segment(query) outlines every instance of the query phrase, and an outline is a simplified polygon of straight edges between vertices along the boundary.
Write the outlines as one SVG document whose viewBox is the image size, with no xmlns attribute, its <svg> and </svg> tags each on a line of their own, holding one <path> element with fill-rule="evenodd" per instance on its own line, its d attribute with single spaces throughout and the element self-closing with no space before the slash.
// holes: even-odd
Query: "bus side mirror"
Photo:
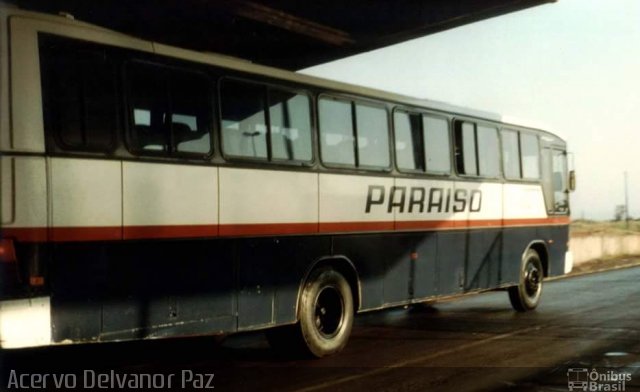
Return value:
<svg viewBox="0 0 640 392">
<path fill-rule="evenodd" d="M 569 190 L 571 191 L 575 191 L 576 187 L 576 177 L 574 169 L 569 172 Z"/>
</svg>

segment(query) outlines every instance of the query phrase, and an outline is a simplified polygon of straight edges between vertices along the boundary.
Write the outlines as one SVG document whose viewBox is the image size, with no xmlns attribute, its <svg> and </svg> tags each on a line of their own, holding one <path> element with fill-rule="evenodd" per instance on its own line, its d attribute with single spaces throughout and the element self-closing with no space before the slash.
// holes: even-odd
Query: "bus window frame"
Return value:
<svg viewBox="0 0 640 392">
<path fill-rule="evenodd" d="M 487 180 L 491 182 L 505 182 L 503 163 L 502 160 L 502 142 L 500 132 L 501 127 L 499 123 L 478 119 L 471 117 L 456 116 L 451 119 L 452 129 L 452 141 L 451 150 L 453 155 L 452 166 L 454 166 L 455 174 L 461 178 L 472 180 L 472 179 L 481 180 Z M 478 171 L 478 175 L 473 175 L 464 173 L 460 173 L 457 162 L 456 153 L 456 134 L 455 130 L 458 122 L 461 124 L 466 122 L 474 125 L 475 144 L 476 156 L 476 167 Z M 498 176 L 490 177 L 479 174 L 480 170 L 479 161 L 480 163 L 480 151 L 478 147 L 478 139 L 477 132 L 479 124 L 480 125 L 497 130 L 496 131 L 498 143 L 498 165 L 499 171 Z"/>
<path fill-rule="evenodd" d="M 501 158 L 502 172 L 505 180 L 510 181 L 523 181 L 523 170 L 521 148 L 521 141 L 520 136 L 521 130 L 510 127 L 501 127 L 499 130 L 500 137 L 501 151 Z M 518 161 L 519 177 L 513 177 L 507 176 L 504 163 L 504 151 L 503 132 L 512 132 L 516 134 L 517 148 L 517 157 Z M 537 160 L 540 161 L 540 159 Z"/>
<path fill-rule="evenodd" d="M 126 116 L 122 108 L 123 91 L 120 85 L 122 80 L 120 68 L 121 58 L 112 54 L 120 48 L 95 41 L 85 41 L 74 37 L 38 30 L 36 34 L 38 52 L 40 84 L 39 84 L 41 97 L 43 104 L 43 128 L 46 150 L 60 155 L 112 157 L 116 155 L 119 147 L 123 142 L 121 134 L 126 131 L 123 121 Z M 115 116 L 115 128 L 110 131 L 110 143 L 102 148 L 96 147 L 78 146 L 65 142 L 61 134 L 57 122 L 50 119 L 52 109 L 44 107 L 51 92 L 49 75 L 44 75 L 50 71 L 44 68 L 42 55 L 45 50 L 41 45 L 48 42 L 61 42 L 64 46 L 81 45 L 87 45 L 98 48 L 108 57 L 112 64 L 113 79 L 115 96 L 114 108 Z"/>
<path fill-rule="evenodd" d="M 550 171 L 551 190 L 550 194 L 553 198 L 553 209 L 547 211 L 551 215 L 568 216 L 571 214 L 570 194 L 569 183 L 569 163 L 567 157 L 567 149 L 564 147 L 552 144 L 548 148 L 550 152 Z M 563 156 L 564 170 L 564 180 L 567 187 L 560 193 L 564 193 L 567 203 L 566 210 L 561 211 L 556 208 L 555 190 L 553 186 L 553 161 L 555 153 L 559 153 Z"/>
<path fill-rule="evenodd" d="M 316 146 L 318 142 L 316 133 L 317 123 L 316 114 L 314 110 L 315 103 L 313 94 L 308 90 L 301 87 L 290 87 L 285 85 L 260 81 L 245 76 L 231 73 L 221 75 L 215 79 L 215 94 L 217 101 L 214 103 L 216 108 L 214 121 L 216 128 L 216 138 L 220 156 L 224 162 L 243 164 L 241 163 L 251 164 L 288 167 L 312 167 L 316 165 L 317 161 L 317 150 Z M 267 159 L 232 155 L 225 152 L 224 147 L 222 119 L 222 84 L 225 80 L 229 80 L 237 82 L 256 85 L 264 89 L 265 107 L 264 106 L 265 118 L 265 124 L 267 128 L 266 140 L 267 142 Z M 269 90 L 276 90 L 304 95 L 308 98 L 309 106 L 311 149 L 311 160 L 307 161 L 299 160 L 293 160 L 291 161 L 272 158 L 271 144 L 271 129 L 269 109 Z"/>
<path fill-rule="evenodd" d="M 392 121 L 389 110 L 388 103 L 363 97 L 330 92 L 322 92 L 317 95 L 315 106 L 317 117 L 317 121 L 316 125 L 317 135 L 317 143 L 319 154 L 319 161 L 322 167 L 329 169 L 334 169 L 347 170 L 359 172 L 389 174 L 393 172 L 395 156 L 392 151 L 394 147 L 391 143 L 394 143 L 392 129 Z M 337 163 L 328 163 L 324 161 L 322 154 L 321 126 L 319 105 L 322 98 L 325 98 L 350 103 L 351 112 L 351 118 L 354 141 L 355 166 Z M 385 110 L 386 120 L 388 146 L 387 150 L 389 161 L 388 167 L 364 165 L 359 165 L 358 154 L 358 136 L 356 112 L 356 105 L 360 103 L 365 106 L 378 107 Z"/>
<path fill-rule="evenodd" d="M 132 156 L 139 157 L 177 159 L 194 160 L 199 161 L 208 162 L 215 156 L 216 148 L 214 140 L 216 131 L 214 121 L 216 114 L 213 109 L 212 103 L 215 96 L 215 92 L 213 88 L 214 83 L 210 73 L 195 68 L 189 68 L 182 66 L 156 62 L 157 57 L 153 56 L 153 60 L 141 59 L 140 56 L 132 56 L 123 60 L 121 65 L 123 86 L 122 92 L 124 109 L 125 133 L 124 142 L 125 147 Z M 133 109 L 131 102 L 131 95 L 132 91 L 129 73 L 126 68 L 133 63 L 137 63 L 162 69 L 167 69 L 171 72 L 179 72 L 198 75 L 207 80 L 206 89 L 206 94 L 208 97 L 208 116 L 209 134 L 210 138 L 209 143 L 209 152 L 205 154 L 176 151 L 157 151 L 143 150 L 136 148 L 133 133 L 135 128 L 133 116 L 132 117 Z"/>
<path fill-rule="evenodd" d="M 539 130 L 538 132 L 520 129 L 519 132 L 518 141 L 520 153 L 521 175 L 521 181 L 531 183 L 540 183 L 542 180 L 542 143 Z M 525 134 L 533 136 L 536 138 L 538 147 L 537 149 L 538 163 L 538 178 L 532 178 L 524 177 L 524 164 L 522 160 L 522 143 L 521 134 Z"/>
<path fill-rule="evenodd" d="M 542 182 L 542 173 L 543 169 L 542 162 L 542 145 L 541 134 L 546 131 L 525 129 L 519 127 L 515 127 L 510 125 L 499 127 L 501 148 L 502 148 L 502 131 L 510 131 L 518 133 L 518 146 L 520 169 L 521 177 L 512 178 L 505 175 L 504 167 L 504 163 L 502 160 L 504 179 L 508 182 L 519 183 L 538 184 Z M 523 177 L 524 170 L 522 161 L 521 134 L 525 134 L 533 136 L 538 140 L 538 166 L 539 178 L 527 178 Z"/>
<path fill-rule="evenodd" d="M 478 177 L 481 178 L 491 180 L 504 180 L 504 173 L 502 159 L 502 144 L 499 132 L 499 125 L 495 123 L 480 121 L 475 121 L 475 126 L 476 157 L 477 161 Z M 498 172 L 496 176 L 488 176 L 481 174 L 481 150 L 479 144 L 479 127 L 481 126 L 488 129 L 493 129 L 496 137 L 497 143 L 497 161 L 498 165 L 497 166 Z"/>
<path fill-rule="evenodd" d="M 454 168 L 455 164 L 453 152 L 453 146 L 452 123 L 451 118 L 443 114 L 422 109 L 418 109 L 410 106 L 400 105 L 393 106 L 391 118 L 393 138 L 392 139 L 393 144 L 392 148 L 394 155 L 394 167 L 399 173 L 406 174 L 416 174 L 422 176 L 427 176 L 443 178 L 450 177 L 456 173 Z M 396 140 L 395 113 L 399 111 L 409 114 L 421 115 L 421 130 L 423 135 L 422 139 L 423 143 L 422 147 L 425 160 L 424 164 L 425 170 L 413 169 L 406 169 L 398 167 L 397 157 L 398 155 L 395 146 Z M 424 133 L 424 116 L 445 120 L 447 124 L 447 133 L 449 144 L 448 152 L 450 165 L 448 172 L 439 172 L 429 171 L 427 166 Z"/>
<path fill-rule="evenodd" d="M 249 79 L 239 78 L 232 76 L 223 75 L 216 80 L 216 90 L 218 99 L 217 104 L 217 115 L 216 122 L 219 138 L 221 156 L 228 162 L 241 161 L 262 164 L 271 162 L 270 158 L 271 154 L 270 147 L 270 141 L 269 118 L 266 101 L 268 96 L 266 86 L 262 83 Z M 222 106 L 222 84 L 227 80 L 233 82 L 237 82 L 258 87 L 262 89 L 262 93 L 265 104 L 263 108 L 263 112 L 266 130 L 265 139 L 267 154 L 266 158 L 251 157 L 238 155 L 234 155 L 226 153 L 224 147 L 223 125 L 222 124 L 223 119 Z"/>
<path fill-rule="evenodd" d="M 272 156 L 269 163 L 276 165 L 292 166 L 299 167 L 299 166 L 308 167 L 314 166 L 316 162 L 316 126 L 313 95 L 308 90 L 292 88 L 275 84 L 271 84 L 267 83 L 267 102 L 267 112 L 270 112 L 269 102 L 270 96 L 270 91 L 275 90 L 283 92 L 293 93 L 307 97 L 308 101 L 309 119 L 310 144 L 311 159 L 307 161 L 303 160 L 292 160 L 274 159 Z M 271 137 L 271 124 L 270 113 L 269 116 L 269 137 Z M 220 135 L 222 138 L 222 134 L 220 131 Z M 271 151 L 271 156 L 274 151 Z M 270 139 L 270 146 L 272 142 Z"/>
<path fill-rule="evenodd" d="M 404 113 L 409 115 L 416 114 L 422 116 L 422 113 L 416 110 L 412 110 L 403 106 L 395 106 L 392 111 L 393 137 L 394 161 L 394 168 L 400 173 L 411 174 L 426 175 L 426 170 L 415 169 L 411 169 L 401 168 L 398 164 L 398 156 L 396 148 L 396 131 L 395 114 L 398 112 Z M 426 169 L 426 164 L 423 162 L 425 165 L 425 169 Z M 424 144 L 422 147 L 424 148 Z"/>
<path fill-rule="evenodd" d="M 430 118 L 445 120 L 447 128 L 447 138 L 449 143 L 448 147 L 449 157 L 449 168 L 448 172 L 440 171 L 429 171 L 429 165 L 425 162 L 425 174 L 432 176 L 446 177 L 450 176 L 453 171 L 453 166 L 455 166 L 455 163 L 451 155 L 453 144 L 451 123 L 449 118 L 445 116 L 423 111 L 422 116 L 423 123 L 424 125 L 424 117 L 432 117 Z M 425 160 L 427 162 L 426 147 L 426 140 L 423 136 L 423 141 L 425 144 L 422 148 L 425 148 Z M 423 133 L 424 135 L 425 130 L 423 124 Z"/>
</svg>

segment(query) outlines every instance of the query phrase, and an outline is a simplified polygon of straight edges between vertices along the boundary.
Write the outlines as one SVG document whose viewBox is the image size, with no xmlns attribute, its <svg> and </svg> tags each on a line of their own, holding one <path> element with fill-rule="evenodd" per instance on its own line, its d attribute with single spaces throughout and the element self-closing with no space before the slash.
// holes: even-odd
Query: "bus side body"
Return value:
<svg viewBox="0 0 640 392">
<path fill-rule="evenodd" d="M 538 139 L 540 179 L 507 181 L 501 173 L 494 178 L 460 172 L 454 133 L 465 124 L 491 127 L 499 136 L 504 126 L 496 121 L 423 108 L 340 89 L 281 72 L 267 73 L 264 68 L 204 56 L 201 63 L 180 59 L 181 51 L 61 18 L 3 8 L 0 23 L 0 195 L 2 206 L 0 247 L 0 346 L 11 348 L 74 342 L 104 341 L 237 332 L 297 323 L 301 289 L 314 269 L 325 265 L 338 271 L 349 281 L 357 312 L 361 312 L 518 284 L 523 253 L 532 248 L 540 254 L 547 276 L 562 275 L 571 268 L 568 253 L 568 206 L 562 197 L 562 181 L 564 142 L 548 133 L 512 126 L 518 133 L 534 135 Z M 231 147 L 233 125 L 224 131 L 227 111 L 241 118 L 245 107 L 225 104 L 237 98 L 224 93 L 240 86 L 248 92 L 263 88 L 268 101 L 283 91 L 308 106 L 309 152 L 296 161 L 297 147 L 286 144 L 277 152 L 275 138 L 264 146 L 257 142 L 263 129 L 253 124 L 254 133 L 239 135 L 243 147 Z M 388 160 L 373 168 L 325 163 L 331 143 L 320 145 L 322 121 L 320 104 L 330 100 L 346 102 L 355 114 L 367 112 L 369 104 L 385 113 Z M 391 148 L 398 135 L 391 132 L 394 115 L 404 110 L 445 119 L 450 149 L 450 172 L 437 174 L 398 170 L 399 144 Z M 171 141 L 152 133 L 158 101 L 137 91 L 153 91 L 153 72 L 174 99 L 165 105 L 172 110 Z M 198 104 L 179 90 L 184 86 L 204 87 L 200 94 L 208 104 L 193 110 L 180 104 Z M 265 106 L 265 115 L 272 123 L 278 115 Z M 278 163 L 275 158 L 282 152 L 290 161 Z M 256 159 L 235 156 L 251 150 Z M 96 101 L 78 100 L 94 93 Z M 85 131 L 75 134 L 74 121 Z M 96 140 L 86 130 L 102 134 Z M 65 73 L 71 63 L 74 74 Z"/>
</svg>

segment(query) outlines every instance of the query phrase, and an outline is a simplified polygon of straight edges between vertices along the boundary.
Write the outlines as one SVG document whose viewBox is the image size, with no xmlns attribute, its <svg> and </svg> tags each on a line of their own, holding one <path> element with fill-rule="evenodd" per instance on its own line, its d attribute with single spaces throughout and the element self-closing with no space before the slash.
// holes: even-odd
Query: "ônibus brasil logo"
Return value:
<svg viewBox="0 0 640 392">
<path fill-rule="evenodd" d="M 631 381 L 631 374 L 626 372 L 621 372 L 614 370 L 599 371 L 595 369 L 581 368 L 571 368 L 567 370 L 568 386 L 569 391 L 617 391 L 625 391 L 627 382 Z"/>
</svg>

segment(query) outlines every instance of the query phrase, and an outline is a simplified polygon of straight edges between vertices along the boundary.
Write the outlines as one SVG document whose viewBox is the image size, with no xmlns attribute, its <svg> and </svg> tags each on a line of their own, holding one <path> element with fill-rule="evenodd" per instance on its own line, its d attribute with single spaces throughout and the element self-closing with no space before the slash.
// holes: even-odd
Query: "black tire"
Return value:
<svg viewBox="0 0 640 392">
<path fill-rule="evenodd" d="M 512 307 L 519 312 L 524 312 L 535 309 L 538 306 L 542 292 L 542 284 L 544 272 L 541 260 L 537 252 L 532 249 L 528 249 L 523 258 L 521 265 L 519 284 L 508 289 L 509 297 Z"/>
<path fill-rule="evenodd" d="M 318 358 L 340 352 L 346 345 L 353 325 L 354 313 L 353 298 L 350 286 L 346 279 L 337 271 L 327 267 L 323 267 L 315 270 L 311 273 L 303 288 L 298 311 L 299 321 L 299 336 L 308 354 Z"/>
</svg>

